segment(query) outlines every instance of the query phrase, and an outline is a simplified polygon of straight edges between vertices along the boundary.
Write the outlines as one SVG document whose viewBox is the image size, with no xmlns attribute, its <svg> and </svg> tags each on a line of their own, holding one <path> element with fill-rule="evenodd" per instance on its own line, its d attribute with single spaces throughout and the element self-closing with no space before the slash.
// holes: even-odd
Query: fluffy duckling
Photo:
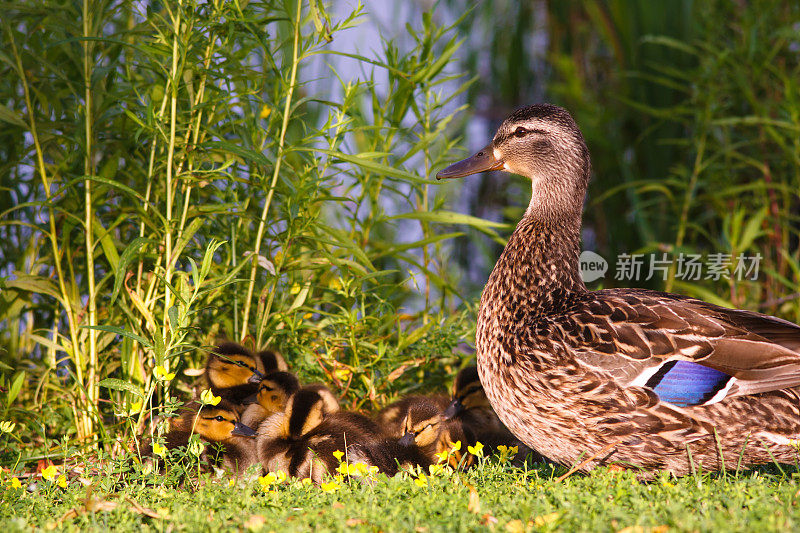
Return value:
<svg viewBox="0 0 800 533">
<path fill-rule="evenodd" d="M 271 416 L 259 427 L 257 443 L 258 456 L 265 471 L 276 471 L 281 470 L 294 477 L 311 479 L 316 483 L 321 483 L 325 474 L 335 472 L 340 461 L 333 453 L 339 451 L 345 453 L 341 460 L 351 464 L 362 463 L 368 466 L 376 466 L 382 471 L 391 470 L 392 459 L 388 453 L 382 452 L 376 447 L 379 431 L 377 424 L 369 418 L 353 413 L 339 411 L 338 402 L 329 390 L 321 386 L 303 387 L 291 397 L 284 413 Z"/>
<path fill-rule="evenodd" d="M 419 400 L 410 407 L 403 423 L 404 433 L 397 443 L 401 446 L 408 447 L 416 447 L 425 461 L 424 466 L 439 462 L 438 454 L 453 449 L 456 442 L 461 442 L 461 450 L 454 453 L 448 459 L 450 466 L 458 467 L 468 445 L 474 444 L 475 438 L 469 429 L 457 422 L 445 419 L 441 405 L 434 401 L 425 401 Z M 464 463 L 466 467 L 472 464 L 473 459 L 471 455 L 467 455 Z"/>
<path fill-rule="evenodd" d="M 251 427 L 257 427 L 270 416 L 284 411 L 289 400 L 300 388 L 298 379 L 291 373 L 284 371 L 277 371 L 266 375 L 259 385 L 258 392 L 254 395 L 245 399 L 245 403 L 253 401 L 244 411 L 241 418 L 242 423 Z"/>
<path fill-rule="evenodd" d="M 477 366 L 464 367 L 457 375 L 453 387 L 453 397 L 442 418 L 450 423 L 459 424 L 464 428 L 465 434 L 470 435 L 478 442 L 482 443 L 487 449 L 487 453 L 493 453 L 500 445 L 515 447 L 519 450 L 515 457 L 514 463 L 521 464 L 530 454 L 535 462 L 541 462 L 545 460 L 542 456 L 534 452 L 515 437 L 503 424 L 491 406 L 479 378 Z"/>
<path fill-rule="evenodd" d="M 205 374 L 211 391 L 216 395 L 237 405 L 241 405 L 245 398 L 257 393 L 259 384 L 264 375 L 264 368 L 261 359 L 256 357 L 246 348 L 236 343 L 230 342 L 224 342 L 217 345 L 207 358 Z"/>
<path fill-rule="evenodd" d="M 441 412 L 448 408 L 450 399 L 443 395 L 433 395 L 429 396 L 417 395 L 409 395 L 389 405 L 378 412 L 376 416 L 376 420 L 381 427 L 384 434 L 388 437 L 394 439 L 399 439 L 403 437 L 405 433 L 405 422 L 412 407 L 419 405 L 423 410 L 435 407 Z"/>
<path fill-rule="evenodd" d="M 267 349 L 258 352 L 256 355 L 256 359 L 261 362 L 264 374 L 276 371 L 280 372 L 284 372 L 288 371 L 288 366 L 285 360 L 281 354 L 274 350 Z"/>
<path fill-rule="evenodd" d="M 219 453 L 215 455 L 210 449 L 204 452 L 205 460 L 213 464 L 219 464 L 226 470 L 237 472 L 243 471 L 250 466 L 258 463 L 255 447 L 255 430 L 239 422 L 239 418 L 236 406 L 223 400 L 217 405 L 203 405 L 193 401 L 186 405 L 181 416 L 171 422 L 171 427 L 166 436 L 166 448 L 171 449 L 187 445 L 192 434 L 197 434 L 203 440 L 219 447 Z"/>
</svg>

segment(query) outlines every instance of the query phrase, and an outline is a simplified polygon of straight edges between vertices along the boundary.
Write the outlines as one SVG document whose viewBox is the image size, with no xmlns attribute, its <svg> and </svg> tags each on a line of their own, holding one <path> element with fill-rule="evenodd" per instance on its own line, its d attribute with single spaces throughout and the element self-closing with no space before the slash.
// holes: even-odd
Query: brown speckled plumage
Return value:
<svg viewBox="0 0 800 533">
<path fill-rule="evenodd" d="M 474 156 L 439 173 L 438 177 L 459 177 L 490 169 L 500 169 L 530 177 L 533 191 L 531 202 L 491 273 L 481 299 L 476 338 L 480 376 L 490 402 L 505 425 L 522 441 L 552 460 L 571 465 L 600 452 L 584 469 L 615 461 L 650 471 L 665 469 L 680 475 L 690 471 L 691 463 L 709 469 L 736 468 L 741 453 L 743 465 L 795 461 L 797 454 L 788 441 L 800 438 L 800 326 L 753 312 L 724 308 L 683 296 L 638 289 L 587 290 L 579 274 L 581 212 L 589 176 L 589 155 L 580 132 L 566 110 L 545 104 L 523 108 L 506 119 L 491 144 Z M 661 399 L 650 376 L 673 360 L 693 369 L 701 366 L 729 380 L 726 386 L 686 406 Z"/>
</svg>

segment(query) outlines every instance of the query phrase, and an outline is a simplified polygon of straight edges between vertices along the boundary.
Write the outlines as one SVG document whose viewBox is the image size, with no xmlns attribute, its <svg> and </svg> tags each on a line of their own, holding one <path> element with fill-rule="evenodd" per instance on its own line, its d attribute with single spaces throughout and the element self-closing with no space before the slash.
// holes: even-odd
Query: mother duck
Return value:
<svg viewBox="0 0 800 533">
<path fill-rule="evenodd" d="M 505 425 L 523 442 L 554 461 L 569 465 L 583 461 L 582 470 L 613 462 L 649 471 L 668 470 L 680 476 L 697 468 L 712 470 L 772 462 L 792 463 L 796 460 L 795 439 L 800 439 L 800 327 L 788 321 L 744 310 L 728 309 L 689 297 L 642 289 L 587 290 L 579 273 L 581 215 L 590 172 L 590 159 L 582 134 L 569 113 L 556 105 L 542 104 L 520 108 L 505 120 L 486 149 L 437 173 L 437 178 L 458 178 L 489 170 L 501 170 L 531 178 L 531 201 L 492 271 L 481 298 L 476 337 L 479 376 L 492 405 Z"/>
</svg>

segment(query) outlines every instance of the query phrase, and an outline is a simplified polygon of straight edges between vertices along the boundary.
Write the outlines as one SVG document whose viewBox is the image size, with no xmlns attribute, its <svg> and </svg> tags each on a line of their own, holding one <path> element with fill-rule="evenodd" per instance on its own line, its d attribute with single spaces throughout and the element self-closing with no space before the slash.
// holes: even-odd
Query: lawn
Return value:
<svg viewBox="0 0 800 533">
<path fill-rule="evenodd" d="M 161 476 L 153 474 L 137 478 L 118 463 L 108 463 L 107 469 L 70 477 L 65 488 L 36 476 L 35 489 L 15 488 L 6 480 L 0 506 L 0 519 L 14 530 L 46 529 L 195 530 L 266 531 L 416 531 L 420 532 L 489 530 L 502 531 L 623 531 L 627 532 L 704 531 L 785 531 L 800 528 L 798 471 L 778 467 L 728 474 L 698 474 L 677 479 L 666 474 L 644 484 L 631 473 L 600 468 L 589 475 L 572 475 L 560 480 L 566 469 L 540 464 L 518 468 L 492 457 L 466 473 L 442 472 L 422 479 L 406 472 L 390 479 L 379 475 L 372 484 L 352 478 L 321 487 L 290 480 L 265 486 L 254 476 L 237 480 L 212 474 L 192 478 L 180 488 L 163 485 Z"/>
</svg>

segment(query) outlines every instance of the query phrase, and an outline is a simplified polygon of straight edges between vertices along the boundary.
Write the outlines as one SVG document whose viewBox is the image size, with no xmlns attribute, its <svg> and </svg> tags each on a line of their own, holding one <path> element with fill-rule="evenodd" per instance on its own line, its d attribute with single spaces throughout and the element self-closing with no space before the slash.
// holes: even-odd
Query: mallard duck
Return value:
<svg viewBox="0 0 800 533">
<path fill-rule="evenodd" d="M 181 416 L 171 421 L 170 428 L 166 435 L 166 449 L 173 449 L 187 445 L 192 434 L 196 434 L 203 440 L 220 448 L 216 450 L 205 450 L 203 460 L 233 472 L 239 472 L 259 463 L 255 447 L 255 430 L 239 422 L 237 408 L 232 404 L 223 400 L 217 405 L 203 405 L 193 401 L 183 407 Z"/>
<path fill-rule="evenodd" d="M 438 173 L 437 178 L 456 178 L 488 170 L 502 170 L 532 179 L 532 199 L 491 273 L 480 302 L 476 339 L 478 368 L 488 399 L 504 424 L 521 440 L 550 459 L 585 470 L 614 461 L 652 472 L 662 469 L 681 475 L 696 467 L 715 469 L 773 462 L 794 462 L 798 454 L 791 445 L 800 434 L 800 327 L 790 322 L 750 311 L 724 308 L 691 297 L 641 289 L 587 290 L 579 271 L 582 208 L 590 174 L 590 157 L 582 135 L 568 111 L 545 103 L 518 109 L 502 123 L 489 146 Z"/>
<path fill-rule="evenodd" d="M 362 463 L 367 466 L 385 467 L 383 463 L 389 461 L 373 445 L 378 439 L 379 429 L 375 423 L 367 417 L 339 410 L 335 397 L 324 386 L 303 387 L 291 397 L 284 413 L 273 415 L 262 423 L 258 430 L 257 451 L 264 470 L 269 472 L 282 471 L 297 478 L 310 478 L 317 483 L 321 483 L 325 474 L 332 474 L 337 470 L 340 460 L 351 464 Z M 333 454 L 340 450 L 344 455 L 339 459 Z"/>
<path fill-rule="evenodd" d="M 281 371 L 268 373 L 259 384 L 258 393 L 244 399 L 244 403 L 248 404 L 241 417 L 242 423 L 251 427 L 256 427 L 267 418 L 274 414 L 283 412 L 289 399 L 299 390 L 300 386 L 297 377 L 288 372 Z"/>
</svg>

